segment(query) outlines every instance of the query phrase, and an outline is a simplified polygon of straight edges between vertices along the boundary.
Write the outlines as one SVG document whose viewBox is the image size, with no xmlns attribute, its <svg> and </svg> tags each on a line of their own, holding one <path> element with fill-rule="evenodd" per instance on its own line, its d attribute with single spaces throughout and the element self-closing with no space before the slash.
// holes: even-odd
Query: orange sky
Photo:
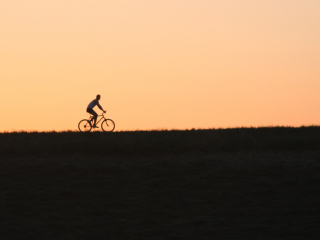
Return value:
<svg viewBox="0 0 320 240">
<path fill-rule="evenodd" d="M 287 126 L 320 125 L 320 0 L 271 0 L 267 1 L 249 0 L 125 0 L 110 1 L 64 0 L 11 0 L 1 2 L 0 15 L 0 81 L 1 121 L 0 132 L 26 130 L 47 131 L 76 130 L 79 120 L 87 117 L 86 107 L 97 94 L 101 94 L 100 104 L 108 111 L 106 115 L 115 121 L 117 130 L 131 130 L 248 127 L 283 125 Z"/>
</svg>

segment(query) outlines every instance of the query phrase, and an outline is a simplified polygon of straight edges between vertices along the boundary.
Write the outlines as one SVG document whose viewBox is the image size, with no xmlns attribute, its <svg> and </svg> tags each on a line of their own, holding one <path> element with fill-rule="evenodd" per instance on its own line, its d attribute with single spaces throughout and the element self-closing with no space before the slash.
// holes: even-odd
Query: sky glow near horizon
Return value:
<svg viewBox="0 0 320 240">
<path fill-rule="evenodd" d="M 121 0 L 116 1 L 52 0 L 47 1 L 33 0 L 13 0 L 1 2 L 0 25 L 1 43 L 0 47 L 1 119 L 0 131 L 47 131 L 76 130 L 78 121 L 89 116 L 85 111 L 88 104 L 97 94 L 101 95 L 100 103 L 107 111 L 107 116 L 115 121 L 117 130 L 182 129 L 243 127 L 320 125 L 320 0 L 272 0 L 268 1 L 248 0 L 169 0 L 155 1 Z"/>
</svg>

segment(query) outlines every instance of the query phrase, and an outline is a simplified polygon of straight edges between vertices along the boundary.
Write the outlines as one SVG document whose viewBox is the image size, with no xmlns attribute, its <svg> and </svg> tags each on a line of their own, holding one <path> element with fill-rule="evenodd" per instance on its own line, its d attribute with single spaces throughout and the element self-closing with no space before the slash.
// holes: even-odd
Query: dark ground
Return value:
<svg viewBox="0 0 320 240">
<path fill-rule="evenodd" d="M 299 151 L 259 150 L 221 152 L 207 152 L 152 155 L 99 155 L 91 156 L 78 154 L 66 155 L 22 155 L 1 155 L 0 160 L 0 239 L 7 239 L 201 239 L 318 239 L 320 220 L 320 150 L 312 150 Z"/>
<path fill-rule="evenodd" d="M 221 152 L 260 151 L 301 151 L 320 150 L 320 126 L 311 126 L 298 128 L 288 127 L 241 128 L 231 129 L 176 130 L 166 131 L 142 131 L 106 133 L 102 132 L 91 132 L 87 133 L 75 132 L 30 132 L 0 133 L 0 156 L 67 155 L 99 155 L 106 156 L 115 155 L 138 156 L 147 155 L 157 156 L 165 154 L 175 155 L 195 153 L 206 154 Z"/>
</svg>

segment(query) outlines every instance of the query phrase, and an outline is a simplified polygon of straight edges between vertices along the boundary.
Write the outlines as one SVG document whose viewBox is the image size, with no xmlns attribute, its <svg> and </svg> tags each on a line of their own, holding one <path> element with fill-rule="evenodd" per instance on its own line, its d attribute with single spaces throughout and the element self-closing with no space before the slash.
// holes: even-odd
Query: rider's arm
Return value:
<svg viewBox="0 0 320 240">
<path fill-rule="evenodd" d="M 100 109 L 101 110 L 105 112 L 99 103 L 98 101 L 97 105 Z"/>
</svg>

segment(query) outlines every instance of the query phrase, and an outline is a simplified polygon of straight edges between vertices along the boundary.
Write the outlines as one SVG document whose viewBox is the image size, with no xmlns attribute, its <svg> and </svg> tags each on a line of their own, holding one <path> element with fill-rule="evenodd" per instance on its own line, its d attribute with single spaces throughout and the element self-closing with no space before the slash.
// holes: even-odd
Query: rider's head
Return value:
<svg viewBox="0 0 320 240">
<path fill-rule="evenodd" d="M 101 97 L 99 96 L 101 95 L 97 95 L 96 98 L 98 100 L 100 100 Z"/>
</svg>

